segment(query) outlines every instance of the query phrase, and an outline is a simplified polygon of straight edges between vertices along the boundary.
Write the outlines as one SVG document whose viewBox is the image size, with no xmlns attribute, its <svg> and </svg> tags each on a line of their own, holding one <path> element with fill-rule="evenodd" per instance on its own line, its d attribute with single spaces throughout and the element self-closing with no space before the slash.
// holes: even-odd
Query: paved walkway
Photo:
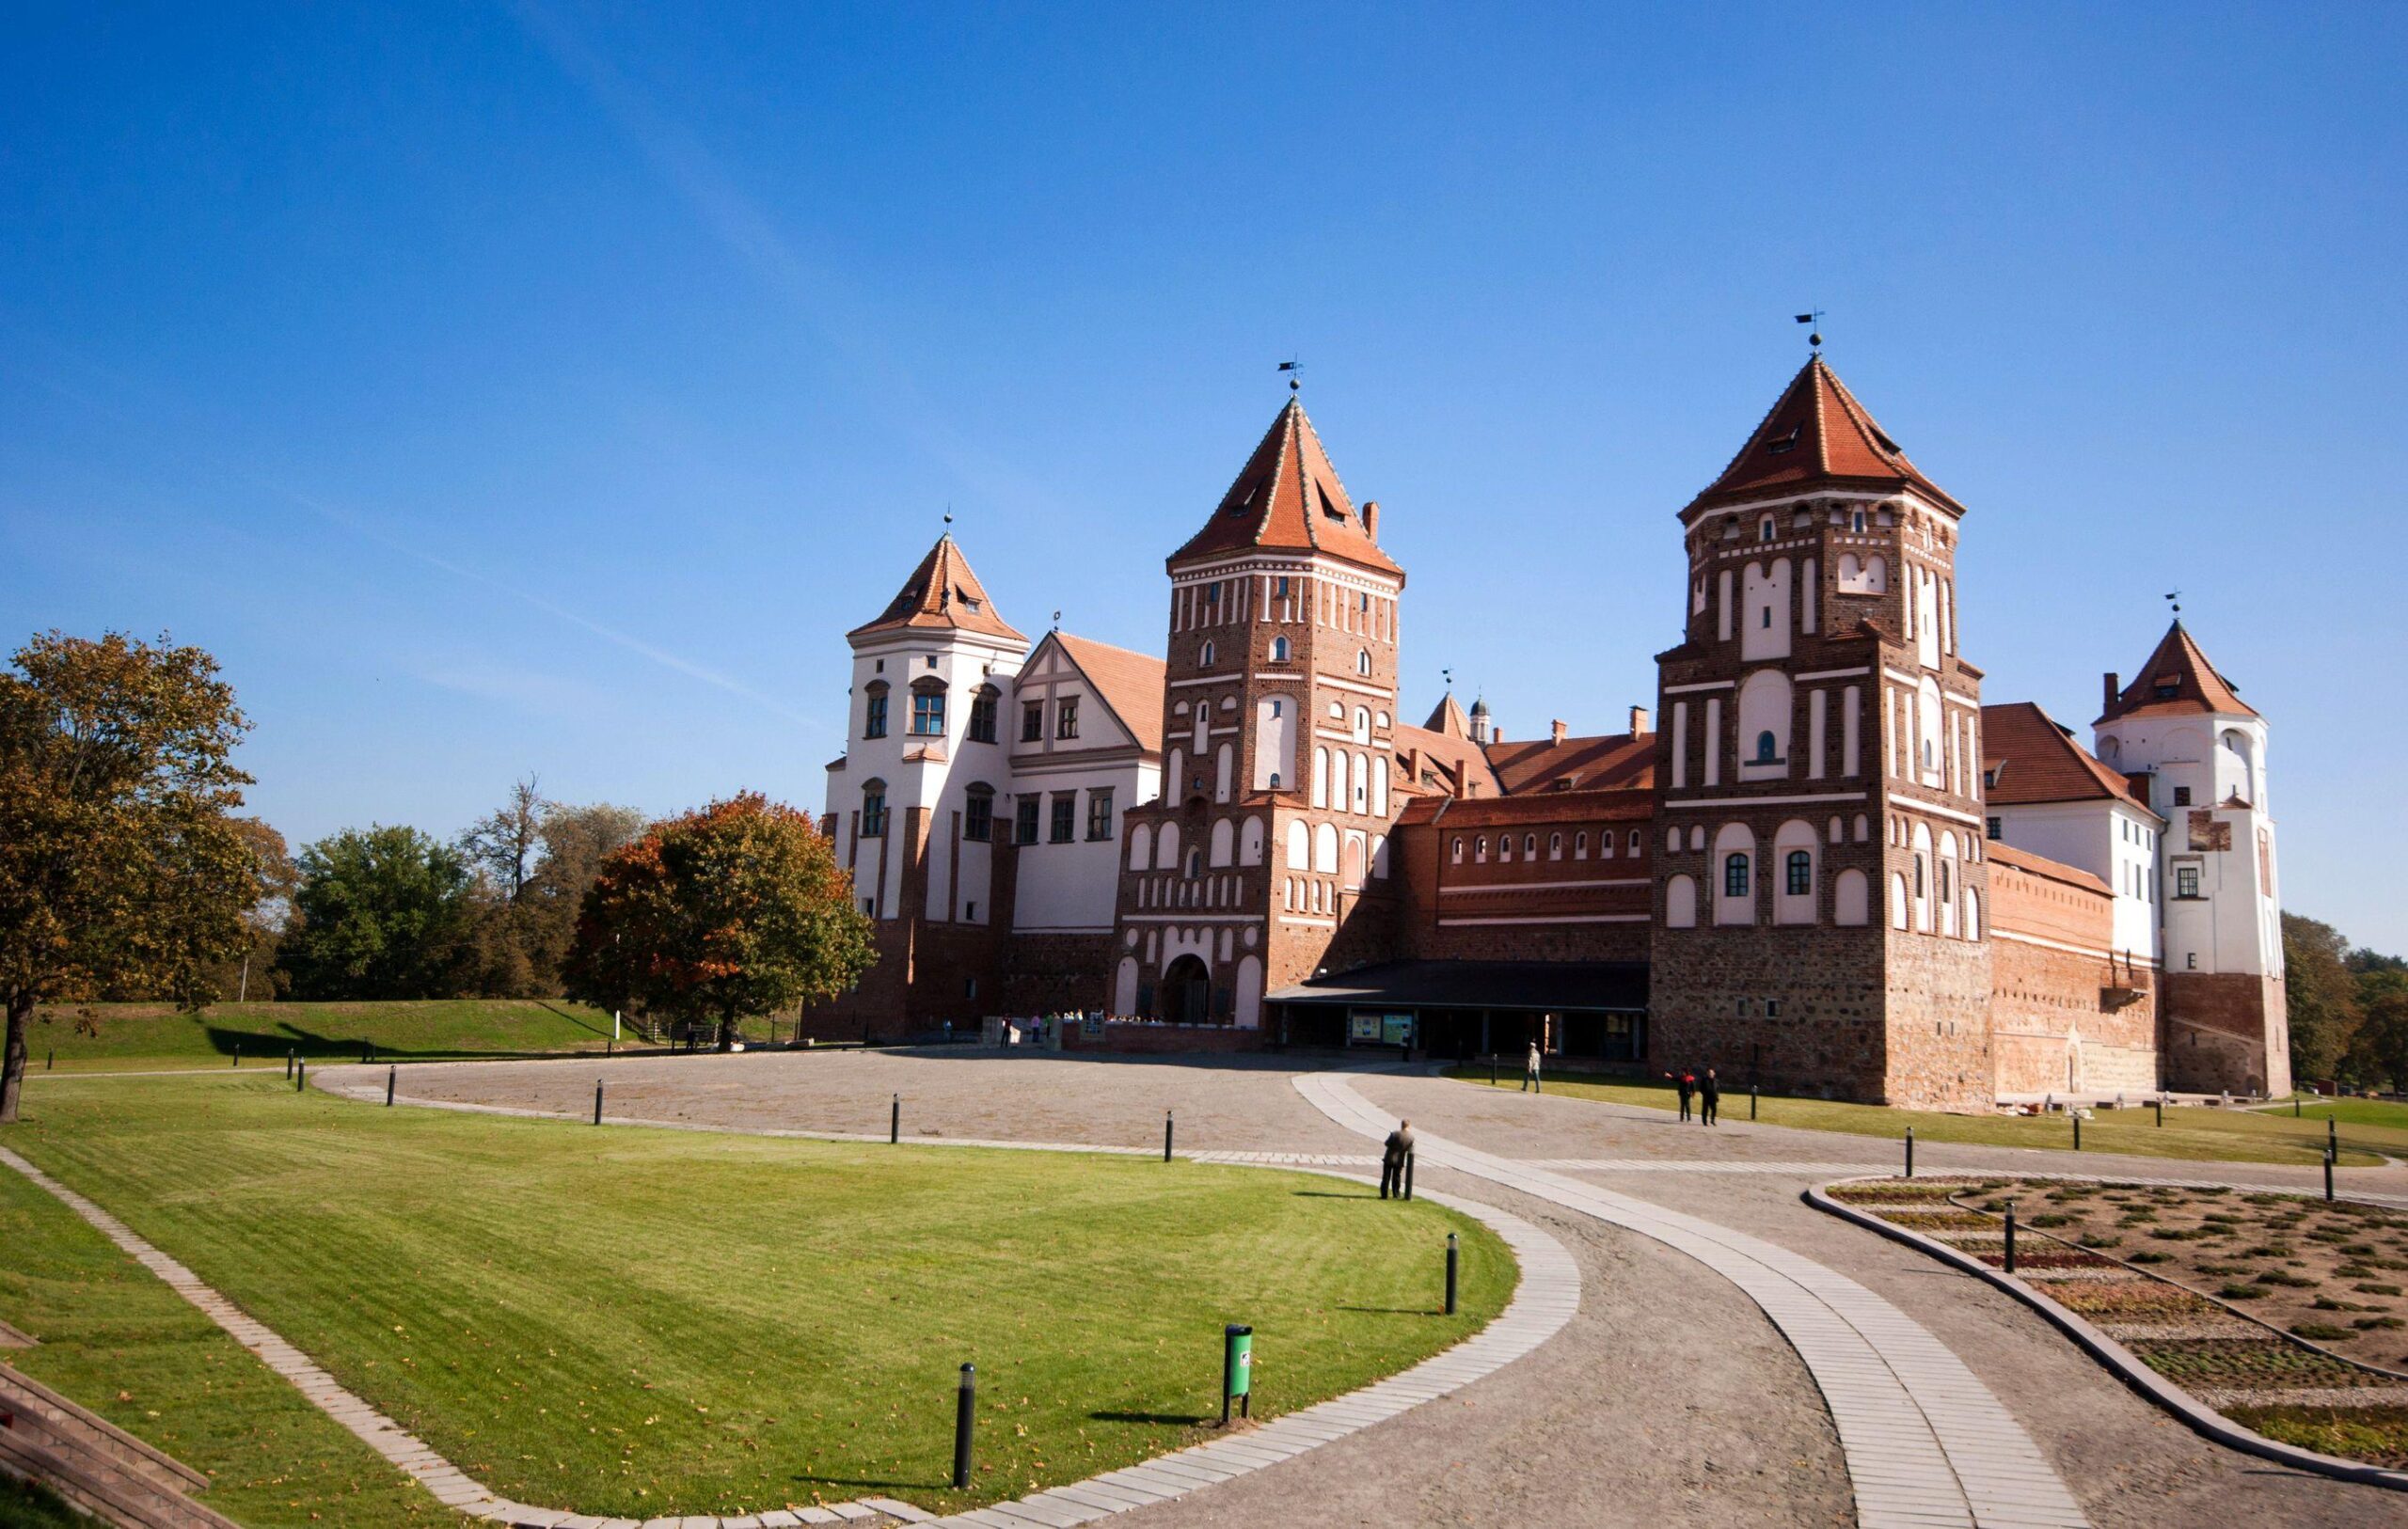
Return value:
<svg viewBox="0 0 2408 1529">
<path fill-rule="evenodd" d="M 1433 1167 L 1449 1168 L 1517 1190 L 1642 1234 L 1687 1253 L 1744 1289 L 1789 1338 L 1815 1379 L 1837 1423 L 1864 1529 L 1929 1525 L 2083 1525 L 2087 1521 L 2073 1496 L 2021 1426 L 1955 1354 L 1894 1307 L 1852 1280 L 1776 1246 L 1705 1221 L 1424 1134 L 1417 1149 Z M 1381 1139 L 1397 1124 L 1336 1075 L 1308 1075 L 1294 1079 L 1297 1091 L 1330 1117 L 1361 1135 Z"/>
</svg>

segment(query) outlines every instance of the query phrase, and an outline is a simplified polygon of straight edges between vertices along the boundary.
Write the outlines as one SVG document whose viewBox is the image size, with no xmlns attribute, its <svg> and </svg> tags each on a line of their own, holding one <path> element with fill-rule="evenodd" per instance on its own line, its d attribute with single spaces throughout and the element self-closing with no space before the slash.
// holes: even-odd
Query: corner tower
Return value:
<svg viewBox="0 0 2408 1529">
<path fill-rule="evenodd" d="M 1130 813 L 1114 944 L 1113 1011 L 1190 1022 L 1259 1026 L 1262 996 L 1335 963 L 1347 966 L 1386 954 L 1390 929 L 1386 835 L 1390 823 L 1400 599 L 1405 574 L 1378 545 L 1379 507 L 1351 500 L 1300 402 L 1291 398 L 1202 528 L 1165 560 L 1170 578 L 1162 800 Z"/>
<path fill-rule="evenodd" d="M 1852 1098 L 1930 1106 L 1987 1104 L 1991 1091 L 1978 670 L 1960 657 L 1954 569 L 1963 506 L 1924 476 L 1817 355 L 1796 375 L 1721 475 L 1680 512 L 1688 561 L 1683 642 L 1658 655 L 1656 923 L 1652 944 L 1655 1050 L 1659 1062 L 1718 1066 L 1730 1078 Z"/>
<path fill-rule="evenodd" d="M 2129 687 L 2105 675 L 2103 712 L 2093 725 L 2098 758 L 2142 786 L 2168 826 L 2160 843 L 2156 888 L 2163 944 L 2161 1048 L 2167 1086 L 2180 1091 L 2286 1094 L 2291 1091 L 2274 826 L 2267 782 L 2268 725 L 2208 659 L 2193 636 L 2177 619 Z"/>
</svg>

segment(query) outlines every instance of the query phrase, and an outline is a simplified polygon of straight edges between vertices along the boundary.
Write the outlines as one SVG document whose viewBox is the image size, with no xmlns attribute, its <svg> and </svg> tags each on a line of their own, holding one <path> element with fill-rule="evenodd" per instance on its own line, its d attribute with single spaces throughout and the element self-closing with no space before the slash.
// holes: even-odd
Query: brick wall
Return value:
<svg viewBox="0 0 2408 1529">
<path fill-rule="evenodd" d="M 1992 845 L 1989 879 L 1991 893 L 1991 978 L 1989 999 L 1995 1050 L 1995 1089 L 2001 1095 L 2154 1093 L 2160 1085 L 2157 972 L 2113 952 L 2114 901 L 2106 886 L 2085 873 L 2017 851 Z"/>
<path fill-rule="evenodd" d="M 1017 934 L 1009 938 L 999 1005 L 989 1011 L 1019 1017 L 1058 1012 L 1101 1010 L 1108 1004 L 1112 959 L 1112 935 L 1102 932 L 1092 934 Z"/>
<path fill-rule="evenodd" d="M 2164 1064 L 2169 1088 L 2186 1092 L 2283 1095 L 2293 1087 L 2287 1053 L 2269 1043 L 2277 1017 L 2283 1016 L 2286 999 L 2281 979 L 2242 973 L 2225 974 L 2170 971 L 2163 976 Z"/>
</svg>

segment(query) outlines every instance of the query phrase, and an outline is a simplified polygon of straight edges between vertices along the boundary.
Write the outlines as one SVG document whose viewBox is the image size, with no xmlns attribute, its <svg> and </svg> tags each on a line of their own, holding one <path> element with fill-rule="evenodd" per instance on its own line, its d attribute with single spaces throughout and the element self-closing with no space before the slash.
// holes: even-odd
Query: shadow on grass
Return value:
<svg viewBox="0 0 2408 1529">
<path fill-rule="evenodd" d="M 334 1060 L 359 1063 L 372 1047 L 373 1061 L 386 1062 L 479 1059 L 506 1060 L 589 1054 L 581 1051 L 511 1049 L 483 1050 L 456 1048 L 413 1048 L 319 1033 L 287 1023 L 269 1031 L 243 1030 L 215 1025 L 205 1027 L 210 1045 L 218 1055 L 232 1058 L 238 1047 L 244 1060 L 273 1065 L 284 1060 L 289 1052 L 309 1062 Z"/>
<path fill-rule="evenodd" d="M 793 1482 L 816 1486 L 889 1491 L 947 1490 L 952 1486 L 949 1477 L 936 1477 L 909 1480 L 857 1478 L 844 1478 L 798 1473 L 787 1479 Z"/>
<path fill-rule="evenodd" d="M 1092 1420 L 1100 1421 L 1169 1427 L 1181 1427 L 1200 1425 L 1213 1420 L 1211 1416 L 1200 1414 L 1179 1414 L 1121 1411 L 1098 1411 L 1088 1414 Z"/>
<path fill-rule="evenodd" d="M 1360 1314 L 1430 1316 L 1444 1315 L 1429 1308 L 1388 1308 L 1354 1305 L 1339 1305 L 1334 1309 Z"/>
</svg>

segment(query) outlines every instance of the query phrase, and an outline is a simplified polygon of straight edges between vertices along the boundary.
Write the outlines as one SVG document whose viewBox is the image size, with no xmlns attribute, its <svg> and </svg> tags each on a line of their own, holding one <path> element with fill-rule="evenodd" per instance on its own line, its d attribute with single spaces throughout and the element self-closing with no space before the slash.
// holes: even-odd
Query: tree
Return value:
<svg viewBox="0 0 2408 1529">
<path fill-rule="evenodd" d="M 279 950 L 293 915 L 293 899 L 300 874 L 282 834 L 257 817 L 231 820 L 249 849 L 261 879 L 260 899 L 243 913 L 244 943 L 232 956 L 217 964 L 207 985 L 209 992 L 219 1001 L 243 1001 L 254 996 L 272 997 L 277 988 Z"/>
<path fill-rule="evenodd" d="M 542 845 L 544 820 L 554 806 L 541 796 L 535 776 L 531 773 L 525 780 L 514 782 L 502 806 L 470 827 L 461 837 L 460 848 L 495 881 L 507 898 L 515 902 L 527 882 Z"/>
<path fill-rule="evenodd" d="M 2361 1017 L 2350 1053 L 2353 1075 L 2361 1081 L 2385 1080 L 2395 1092 L 2408 1087 L 2408 969 L 2384 964 L 2359 973 L 2355 998 Z"/>
<path fill-rule="evenodd" d="M 568 995 L 605 1007 L 633 1001 L 670 1019 L 716 1024 L 720 1049 L 730 1048 L 739 1018 L 835 996 L 849 988 L 875 959 L 869 922 L 853 905 L 849 882 L 807 815 L 748 792 L 660 824 L 608 858 L 583 901 L 566 971 Z"/>
<path fill-rule="evenodd" d="M 2334 1078 L 2359 1022 L 2354 979 L 2345 964 L 2350 949 L 2348 940 L 2331 925 L 2286 911 L 2282 916 L 2287 1006 L 2293 1076 L 2301 1080 Z"/>
<path fill-rule="evenodd" d="M 306 847 L 300 858 L 301 883 L 293 898 L 298 925 L 284 942 L 283 960 L 296 996 L 309 999 L 415 999 L 447 995 L 456 990 L 458 968 L 469 928 L 471 875 L 461 852 L 412 828 L 377 826 L 366 830 L 344 830 Z"/>
<path fill-rule="evenodd" d="M 231 753 L 247 726 L 213 657 L 198 648 L 136 642 L 113 632 L 94 641 L 52 631 L 20 648 L 0 681 L 0 989 L 8 1011 L 5 1052 L 0 1052 L 0 1124 L 16 1120 L 28 1050 L 26 1030 L 38 1001 L 92 999 L 113 989 L 165 993 L 192 1008 L 206 1001 L 210 968 L 242 947 L 244 915 L 261 896 L 258 858 L 231 815 L 251 779 L 231 764 Z"/>
<path fill-rule="evenodd" d="M 514 909 L 521 942 L 531 967 L 547 992 L 560 992 L 583 899 L 608 858 L 644 833 L 646 815 L 634 809 L 606 804 L 571 807 L 553 804 L 542 824 L 542 859 L 523 889 Z"/>
</svg>

